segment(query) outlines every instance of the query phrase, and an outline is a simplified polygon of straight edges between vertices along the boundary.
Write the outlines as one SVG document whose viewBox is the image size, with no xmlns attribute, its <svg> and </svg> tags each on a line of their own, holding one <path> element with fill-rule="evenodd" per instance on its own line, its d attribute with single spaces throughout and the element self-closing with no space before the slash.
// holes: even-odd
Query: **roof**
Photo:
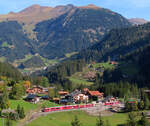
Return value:
<svg viewBox="0 0 150 126">
<path fill-rule="evenodd" d="M 83 91 L 86 92 L 90 90 L 88 88 L 84 88 Z"/>
<path fill-rule="evenodd" d="M 59 91 L 58 94 L 61 95 L 65 95 L 70 94 L 66 91 Z"/>
<path fill-rule="evenodd" d="M 60 98 L 53 98 L 54 101 L 56 101 L 60 100 Z"/>
<path fill-rule="evenodd" d="M 82 94 L 81 91 L 77 90 L 73 91 L 72 93 L 68 94 L 73 97 L 77 95 Z"/>
<path fill-rule="evenodd" d="M 33 94 L 29 94 L 26 98 L 27 99 L 33 99 L 37 96 Z"/>
<path fill-rule="evenodd" d="M 49 96 L 47 95 L 43 96 L 40 98 L 45 99 L 49 99 Z"/>
<path fill-rule="evenodd" d="M 104 93 L 100 93 L 99 91 L 89 91 L 89 94 L 92 96 L 103 96 Z"/>
</svg>

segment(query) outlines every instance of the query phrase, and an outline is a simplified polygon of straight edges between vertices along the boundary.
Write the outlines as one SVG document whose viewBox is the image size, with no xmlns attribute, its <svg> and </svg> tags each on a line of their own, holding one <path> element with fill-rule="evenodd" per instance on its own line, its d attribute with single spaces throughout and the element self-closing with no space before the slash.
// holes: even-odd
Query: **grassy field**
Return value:
<svg viewBox="0 0 150 126">
<path fill-rule="evenodd" d="M 43 106 L 48 107 L 56 106 L 57 104 L 47 101 L 44 101 L 37 104 L 30 103 L 23 100 L 10 100 L 10 108 L 12 109 L 16 109 L 18 104 L 23 107 L 24 107 L 25 112 L 27 112 L 31 110 L 39 109 Z"/>
<path fill-rule="evenodd" d="M 66 112 L 50 114 L 50 115 L 43 117 L 38 118 L 40 119 L 35 120 L 29 124 L 25 126 L 43 126 L 41 125 L 46 126 L 71 126 L 71 122 L 74 118 L 75 115 L 77 115 L 79 119 L 82 124 L 82 126 L 95 126 L 96 124 L 97 117 L 92 116 L 88 115 L 87 114 L 87 113 L 80 111 L 76 111 L 72 112 Z M 116 126 L 120 124 L 124 124 L 126 122 L 127 118 L 127 114 L 114 114 L 113 116 L 105 117 L 103 117 L 103 119 L 106 123 L 107 119 L 111 125 L 112 126 Z"/>
<path fill-rule="evenodd" d="M 113 65 L 107 62 L 103 63 L 97 63 L 93 65 L 94 68 L 103 67 L 105 69 L 114 69 L 115 67 L 115 65 Z"/>
<path fill-rule="evenodd" d="M 93 82 L 90 82 L 84 79 L 79 79 L 71 77 L 69 78 L 72 83 L 78 85 L 85 85 L 89 86 L 93 84 Z"/>
</svg>

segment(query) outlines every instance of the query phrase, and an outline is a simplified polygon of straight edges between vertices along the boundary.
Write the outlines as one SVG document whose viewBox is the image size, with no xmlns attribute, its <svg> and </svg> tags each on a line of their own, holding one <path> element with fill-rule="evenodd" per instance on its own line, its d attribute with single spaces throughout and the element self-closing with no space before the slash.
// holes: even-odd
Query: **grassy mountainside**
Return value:
<svg viewBox="0 0 150 126">
<path fill-rule="evenodd" d="M 130 23 L 125 18 L 118 14 L 106 9 L 102 8 L 98 8 L 94 9 L 90 8 L 81 8 L 73 7 L 72 10 L 54 19 L 49 20 L 38 23 L 35 28 L 35 32 L 37 32 L 37 39 L 39 40 L 40 44 L 40 51 L 39 53 L 43 56 L 47 58 L 62 57 L 67 53 L 75 52 L 84 49 L 101 40 L 105 33 L 109 31 L 110 29 L 130 26 Z M 51 53 L 47 53 L 50 51 L 51 49 Z"/>
</svg>

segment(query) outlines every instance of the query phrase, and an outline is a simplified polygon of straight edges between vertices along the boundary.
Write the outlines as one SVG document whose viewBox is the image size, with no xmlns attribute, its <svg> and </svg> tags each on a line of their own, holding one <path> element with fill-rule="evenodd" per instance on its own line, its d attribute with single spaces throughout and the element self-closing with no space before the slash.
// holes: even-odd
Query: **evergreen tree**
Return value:
<svg viewBox="0 0 150 126">
<path fill-rule="evenodd" d="M 42 77 L 41 80 L 40 85 L 44 87 L 49 87 L 49 79 L 48 81 L 47 77 Z"/>
<path fill-rule="evenodd" d="M 108 120 L 106 122 L 106 126 L 111 126 Z"/>
<path fill-rule="evenodd" d="M 97 120 L 96 126 L 104 126 L 104 120 L 103 122 L 102 118 L 100 113 Z"/>
<path fill-rule="evenodd" d="M 148 120 L 144 114 L 143 114 L 140 121 L 141 126 L 149 126 L 150 125 L 148 121 Z"/>
<path fill-rule="evenodd" d="M 7 87 L 5 84 L 3 88 L 3 93 L 1 97 L 0 103 L 0 107 L 3 109 L 5 109 L 9 108 L 10 103 L 9 102 L 8 94 Z"/>
<path fill-rule="evenodd" d="M 136 114 L 132 112 L 131 111 L 128 115 L 128 118 L 126 126 L 137 126 Z"/>
<path fill-rule="evenodd" d="M 73 121 L 71 123 L 72 126 L 81 126 L 81 125 L 80 121 L 79 121 L 77 116 L 75 116 Z"/>
<path fill-rule="evenodd" d="M 16 83 L 12 88 L 12 90 L 10 94 L 10 96 L 13 100 L 14 99 L 18 100 L 22 98 L 22 97 L 25 93 L 24 85 L 21 83 Z"/>
<path fill-rule="evenodd" d="M 145 95 L 144 100 L 144 109 L 149 109 L 150 105 L 150 103 L 149 99 L 147 95 Z"/>
<path fill-rule="evenodd" d="M 19 116 L 20 114 L 21 108 L 19 104 L 17 106 L 17 110 L 16 110 Z"/>
<path fill-rule="evenodd" d="M 25 114 L 23 106 L 20 111 L 19 117 L 22 119 L 25 118 Z"/>
<path fill-rule="evenodd" d="M 12 126 L 12 122 L 9 116 L 7 116 L 6 122 L 6 126 Z"/>
<path fill-rule="evenodd" d="M 144 101 L 141 100 L 139 104 L 139 109 L 143 110 L 144 108 Z"/>
</svg>

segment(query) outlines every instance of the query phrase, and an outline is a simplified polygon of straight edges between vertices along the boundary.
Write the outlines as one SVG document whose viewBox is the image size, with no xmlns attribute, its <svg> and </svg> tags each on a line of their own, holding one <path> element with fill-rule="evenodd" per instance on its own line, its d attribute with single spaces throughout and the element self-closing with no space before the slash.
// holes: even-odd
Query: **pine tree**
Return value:
<svg viewBox="0 0 150 126">
<path fill-rule="evenodd" d="M 137 126 L 136 114 L 132 112 L 131 111 L 128 115 L 128 118 L 126 126 Z"/>
<path fill-rule="evenodd" d="M 147 95 L 145 95 L 144 100 L 144 109 L 149 109 L 150 105 L 150 103 L 149 99 Z"/>
<path fill-rule="evenodd" d="M 10 106 L 9 101 L 8 94 L 7 87 L 8 86 L 4 85 L 3 90 L 3 96 L 2 94 L 0 102 L 0 106 L 2 109 L 6 109 L 9 108 L 9 104 Z"/>
<path fill-rule="evenodd" d="M 106 126 L 110 126 L 110 124 L 108 120 L 106 122 Z"/>
<path fill-rule="evenodd" d="M 140 123 L 142 126 L 149 126 L 149 123 L 145 115 L 143 114 L 141 118 Z"/>
<path fill-rule="evenodd" d="M 139 107 L 142 111 L 144 108 L 144 101 L 141 100 L 139 104 Z"/>
<path fill-rule="evenodd" d="M 80 121 L 79 121 L 77 116 L 76 115 L 74 119 L 71 123 L 71 125 L 74 126 L 81 126 L 81 125 Z"/>
<path fill-rule="evenodd" d="M 12 126 L 12 122 L 9 116 L 8 115 L 6 122 L 6 126 Z"/>
<path fill-rule="evenodd" d="M 103 121 L 100 113 L 99 116 L 97 120 L 96 126 L 104 126 L 104 121 Z"/>
<path fill-rule="evenodd" d="M 17 110 L 18 115 L 20 115 L 20 113 L 21 109 L 19 104 L 18 103 Z"/>
<path fill-rule="evenodd" d="M 25 118 L 25 114 L 23 106 L 20 111 L 19 117 L 22 119 Z"/>
</svg>

